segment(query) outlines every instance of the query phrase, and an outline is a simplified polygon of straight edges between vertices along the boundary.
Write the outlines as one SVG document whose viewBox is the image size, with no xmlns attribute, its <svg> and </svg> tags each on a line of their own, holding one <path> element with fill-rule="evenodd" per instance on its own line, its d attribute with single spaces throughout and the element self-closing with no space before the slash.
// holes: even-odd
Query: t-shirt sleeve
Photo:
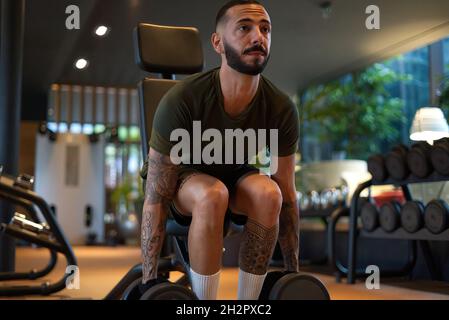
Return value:
<svg viewBox="0 0 449 320">
<path fill-rule="evenodd" d="M 275 118 L 274 125 L 278 130 L 278 153 L 279 157 L 283 157 L 291 155 L 297 152 L 298 148 L 299 138 L 299 116 L 298 111 L 294 103 L 289 99 L 287 99 L 286 103 L 279 114 Z"/>
<path fill-rule="evenodd" d="M 187 107 L 187 103 L 185 100 L 179 87 L 175 86 L 170 90 L 167 93 L 161 100 L 158 106 L 154 117 L 151 135 L 149 143 L 150 147 L 164 155 L 170 155 L 170 150 L 178 141 L 170 141 L 170 137 L 172 132 L 177 129 L 184 129 L 188 130 L 188 124 L 192 122 L 190 120 L 190 114 Z"/>
</svg>

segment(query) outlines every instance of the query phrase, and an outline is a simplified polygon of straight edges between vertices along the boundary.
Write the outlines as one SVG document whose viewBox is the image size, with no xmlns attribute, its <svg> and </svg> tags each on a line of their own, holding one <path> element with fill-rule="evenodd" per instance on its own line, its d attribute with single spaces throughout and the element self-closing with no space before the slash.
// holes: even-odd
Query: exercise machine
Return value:
<svg viewBox="0 0 449 320">
<path fill-rule="evenodd" d="M 44 295 L 48 295 L 59 291 L 65 289 L 69 279 L 74 273 L 77 266 L 77 261 L 72 249 L 57 221 L 50 207 L 45 200 L 33 191 L 34 177 L 27 175 L 20 175 L 17 177 L 13 177 L 2 174 L 2 168 L 0 165 L 0 199 L 16 206 L 21 211 L 15 213 L 9 223 L 0 223 L 0 231 L 8 236 L 48 249 L 50 253 L 50 259 L 47 265 L 43 268 L 39 270 L 32 270 L 28 272 L 4 272 L 0 273 L 0 281 L 13 280 L 34 280 L 48 275 L 54 268 L 57 261 L 58 253 L 63 254 L 67 262 L 67 266 L 71 266 L 70 272 L 65 273 L 63 277 L 58 281 L 54 283 L 45 282 L 39 285 L 4 286 L 0 286 L 0 296 Z"/>
</svg>

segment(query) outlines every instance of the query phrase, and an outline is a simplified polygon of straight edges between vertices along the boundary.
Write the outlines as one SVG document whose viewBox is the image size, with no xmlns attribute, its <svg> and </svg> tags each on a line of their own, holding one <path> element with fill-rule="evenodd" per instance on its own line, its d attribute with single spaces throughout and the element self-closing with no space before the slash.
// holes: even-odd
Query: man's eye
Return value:
<svg viewBox="0 0 449 320">
<path fill-rule="evenodd" d="M 262 32 L 266 33 L 270 33 L 271 31 L 272 30 L 268 27 L 263 27 L 262 30 Z"/>
<path fill-rule="evenodd" d="M 245 25 L 243 25 L 239 27 L 239 30 L 244 31 L 248 31 L 249 29 L 249 27 Z"/>
</svg>

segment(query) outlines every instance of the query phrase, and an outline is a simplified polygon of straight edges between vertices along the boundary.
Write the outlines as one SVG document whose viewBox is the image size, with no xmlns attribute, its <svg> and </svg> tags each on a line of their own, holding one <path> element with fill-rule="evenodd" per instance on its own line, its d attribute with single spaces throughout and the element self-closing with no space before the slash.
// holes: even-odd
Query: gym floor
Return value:
<svg viewBox="0 0 449 320">
<path fill-rule="evenodd" d="M 133 265 L 140 261 L 140 249 L 136 247 L 74 247 L 75 253 L 78 259 L 80 274 L 80 290 L 65 290 L 47 297 L 33 296 L 21 297 L 17 299 L 102 299 Z M 381 290 L 367 290 L 363 281 L 353 285 L 348 285 L 344 282 L 337 284 L 333 276 L 314 273 L 314 275 L 319 277 L 327 287 L 333 300 L 369 300 L 373 299 L 388 300 L 449 300 L 449 294 L 444 294 L 428 291 L 429 284 L 425 282 L 414 282 L 413 289 L 410 289 L 410 283 L 381 284 Z M 46 264 L 49 255 L 47 249 L 39 249 L 18 247 L 16 253 L 16 271 L 28 271 L 33 268 L 39 268 Z M 222 272 L 218 297 L 221 300 L 236 300 L 238 268 L 225 268 Z M 60 257 L 56 269 L 46 278 L 40 281 L 54 281 L 60 279 L 65 269 L 64 258 Z M 440 284 L 429 286 L 434 289 L 439 287 L 441 291 L 447 292 L 448 284 Z M 30 282 L 2 282 L 0 286 L 15 284 L 25 284 Z M 179 273 L 173 273 L 171 280 L 178 278 Z"/>
</svg>

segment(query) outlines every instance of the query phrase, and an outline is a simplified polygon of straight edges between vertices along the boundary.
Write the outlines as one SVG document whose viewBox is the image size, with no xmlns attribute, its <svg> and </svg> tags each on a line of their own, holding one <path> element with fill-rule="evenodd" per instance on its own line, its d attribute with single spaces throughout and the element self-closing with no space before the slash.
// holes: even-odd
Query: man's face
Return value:
<svg viewBox="0 0 449 320">
<path fill-rule="evenodd" d="M 257 75 L 263 72 L 269 60 L 271 41 L 271 22 L 267 12 L 262 6 L 252 4 L 250 5 L 238 5 L 228 10 L 227 14 L 228 20 L 223 24 L 221 32 L 225 56 L 229 66 L 240 73 L 251 75 Z"/>
</svg>

